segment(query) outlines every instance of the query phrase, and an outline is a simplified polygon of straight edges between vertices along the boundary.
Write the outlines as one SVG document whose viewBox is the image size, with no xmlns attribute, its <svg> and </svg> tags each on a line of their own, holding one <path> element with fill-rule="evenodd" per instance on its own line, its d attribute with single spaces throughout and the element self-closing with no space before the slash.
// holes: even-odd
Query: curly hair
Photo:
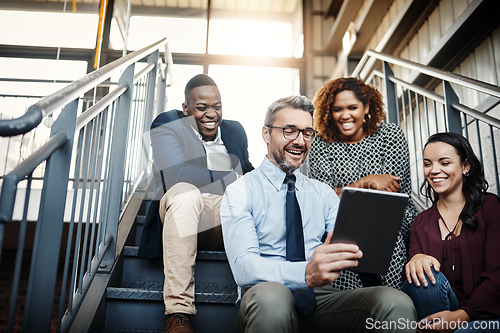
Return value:
<svg viewBox="0 0 500 333">
<path fill-rule="evenodd" d="M 342 140 L 339 130 L 333 119 L 332 110 L 337 94 L 343 91 L 352 91 L 360 102 L 361 101 L 364 107 L 369 106 L 369 112 L 366 116 L 363 125 L 364 132 L 368 135 L 376 133 L 382 122 L 386 119 L 386 115 L 383 109 L 383 102 L 381 93 L 375 88 L 364 83 L 363 81 L 356 78 L 351 77 L 349 78 L 341 78 L 329 81 L 322 86 L 316 93 L 313 99 L 313 103 L 315 107 L 314 120 L 314 127 L 318 132 L 318 136 L 328 143 Z"/>
<path fill-rule="evenodd" d="M 469 142 L 462 135 L 450 132 L 445 132 L 441 133 L 437 133 L 429 137 L 424 147 L 431 143 L 442 142 L 451 145 L 455 150 L 459 156 L 462 163 L 468 162 L 470 169 L 467 176 L 463 176 L 463 181 L 462 192 L 466 200 L 465 205 L 460 215 L 460 218 L 465 226 L 472 230 L 476 230 L 478 222 L 474 215 L 484 204 L 485 194 L 488 188 L 488 182 L 485 180 L 484 169 L 482 164 L 475 154 Z M 420 191 L 435 204 L 439 199 L 439 194 L 435 192 L 425 179 L 421 186 Z"/>
</svg>

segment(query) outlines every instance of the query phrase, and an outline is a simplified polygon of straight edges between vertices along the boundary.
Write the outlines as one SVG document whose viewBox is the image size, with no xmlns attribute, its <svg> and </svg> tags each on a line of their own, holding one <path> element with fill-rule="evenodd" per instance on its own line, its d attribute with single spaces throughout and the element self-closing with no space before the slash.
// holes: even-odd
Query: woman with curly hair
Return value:
<svg viewBox="0 0 500 333">
<path fill-rule="evenodd" d="M 412 299 L 416 308 L 418 319 L 431 331 L 482 332 L 500 332 L 500 200 L 498 196 L 486 192 L 488 187 L 484 174 L 483 166 L 474 153 L 468 141 L 461 135 L 454 133 L 438 133 L 431 136 L 424 147 L 423 158 L 425 180 L 420 190 L 433 202 L 432 207 L 417 216 L 411 228 L 410 241 L 409 260 L 405 268 L 407 280 L 403 289 Z M 493 320 L 494 322 L 467 322 Z"/>
<path fill-rule="evenodd" d="M 312 144 L 308 164 L 308 176 L 329 184 L 339 196 L 343 187 L 358 187 L 411 194 L 411 182 L 408 145 L 402 131 L 398 125 L 385 122 L 382 97 L 379 91 L 356 78 L 340 78 L 328 82 L 316 92 L 313 102 L 315 106 L 314 125 L 319 134 Z M 334 282 L 334 287 L 344 290 L 377 285 L 384 285 L 401 289 L 403 281 L 402 275 L 407 256 L 410 226 L 417 212 L 411 200 L 405 210 L 404 218 L 392 256 L 390 265 L 386 274 L 381 276 L 354 273 L 346 270 L 342 271 L 341 277 Z"/>
</svg>

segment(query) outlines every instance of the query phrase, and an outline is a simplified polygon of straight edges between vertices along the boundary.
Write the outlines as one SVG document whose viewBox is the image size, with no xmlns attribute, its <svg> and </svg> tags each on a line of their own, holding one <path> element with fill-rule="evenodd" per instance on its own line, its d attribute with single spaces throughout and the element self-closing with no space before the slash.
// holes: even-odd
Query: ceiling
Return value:
<svg viewBox="0 0 500 333">
<path fill-rule="evenodd" d="M 170 11 L 174 13 L 181 11 L 187 11 L 195 9 L 206 9 L 209 1 L 211 9 L 215 11 L 256 13 L 265 14 L 293 14 L 298 6 L 303 0 L 130 0 L 133 8 L 141 8 L 141 11 L 147 11 L 153 8 L 161 8 L 160 12 L 163 13 Z M 62 11 L 66 3 L 66 11 L 71 11 L 75 5 L 77 11 L 84 11 L 82 12 L 95 11 L 98 7 L 101 0 L 0 0 L 0 8 L 9 9 Z M 115 3 L 119 2 L 127 4 L 127 0 L 115 0 Z M 154 10 L 150 12 L 154 15 Z"/>
</svg>

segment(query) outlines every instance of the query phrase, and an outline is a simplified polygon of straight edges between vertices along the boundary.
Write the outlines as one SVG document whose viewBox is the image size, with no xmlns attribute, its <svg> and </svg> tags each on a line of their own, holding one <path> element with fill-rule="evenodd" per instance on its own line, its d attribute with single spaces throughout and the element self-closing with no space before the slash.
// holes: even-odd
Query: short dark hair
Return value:
<svg viewBox="0 0 500 333">
<path fill-rule="evenodd" d="M 267 111 L 265 117 L 264 125 L 269 126 L 273 125 L 275 118 L 276 113 L 282 109 L 288 107 L 293 109 L 297 109 L 302 110 L 309 113 L 313 118 L 314 110 L 314 106 L 310 100 L 306 97 L 301 95 L 297 95 L 295 96 L 291 96 L 279 99 L 274 102 L 269 106 Z"/>
<path fill-rule="evenodd" d="M 193 89 L 202 86 L 213 86 L 217 87 L 217 86 L 214 80 L 209 76 L 205 74 L 198 74 L 194 76 L 194 77 L 190 79 L 186 85 L 184 93 L 185 95 L 185 102 L 188 102 L 189 96 L 189 92 Z"/>
<path fill-rule="evenodd" d="M 431 143 L 442 142 L 450 145 L 454 147 L 462 163 L 467 162 L 470 167 L 468 175 L 463 178 L 463 183 L 462 192 L 466 200 L 466 203 L 460 215 L 460 218 L 465 226 L 472 230 L 476 230 L 477 226 L 477 220 L 474 215 L 483 205 L 485 194 L 488 188 L 488 184 L 485 178 L 483 165 L 475 154 L 468 140 L 459 134 L 451 132 L 443 132 L 434 134 L 428 138 L 427 142 L 424 147 Z M 429 198 L 434 203 L 439 200 L 439 194 L 435 192 L 425 179 L 421 187 L 421 192 Z"/>
</svg>

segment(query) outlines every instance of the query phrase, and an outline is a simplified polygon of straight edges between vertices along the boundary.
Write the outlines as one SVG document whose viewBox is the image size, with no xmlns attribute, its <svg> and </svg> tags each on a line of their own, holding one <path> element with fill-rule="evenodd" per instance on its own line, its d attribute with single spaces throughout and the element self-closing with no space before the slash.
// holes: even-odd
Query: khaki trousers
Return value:
<svg viewBox="0 0 500 333">
<path fill-rule="evenodd" d="M 170 188 L 161 199 L 159 212 L 163 227 L 163 240 L 164 292 L 165 314 L 180 313 L 195 315 L 196 311 L 194 300 L 195 291 L 194 276 L 195 261 L 198 248 L 204 250 L 223 250 L 222 234 L 220 224 L 220 204 L 223 197 L 217 195 L 203 196 L 195 185 L 184 183 L 178 183 Z"/>
<path fill-rule="evenodd" d="M 336 290 L 329 286 L 314 288 L 317 305 L 316 309 L 311 316 L 307 318 L 297 315 L 293 296 L 290 290 L 283 284 L 276 282 L 262 282 L 248 289 L 243 295 L 238 315 L 238 323 L 240 332 L 276 333 L 301 332 L 343 332 L 347 333 L 356 332 L 394 332 L 411 333 L 415 332 L 416 312 L 411 299 L 404 293 L 395 289 L 387 287 L 371 287 L 349 290 Z"/>
</svg>

